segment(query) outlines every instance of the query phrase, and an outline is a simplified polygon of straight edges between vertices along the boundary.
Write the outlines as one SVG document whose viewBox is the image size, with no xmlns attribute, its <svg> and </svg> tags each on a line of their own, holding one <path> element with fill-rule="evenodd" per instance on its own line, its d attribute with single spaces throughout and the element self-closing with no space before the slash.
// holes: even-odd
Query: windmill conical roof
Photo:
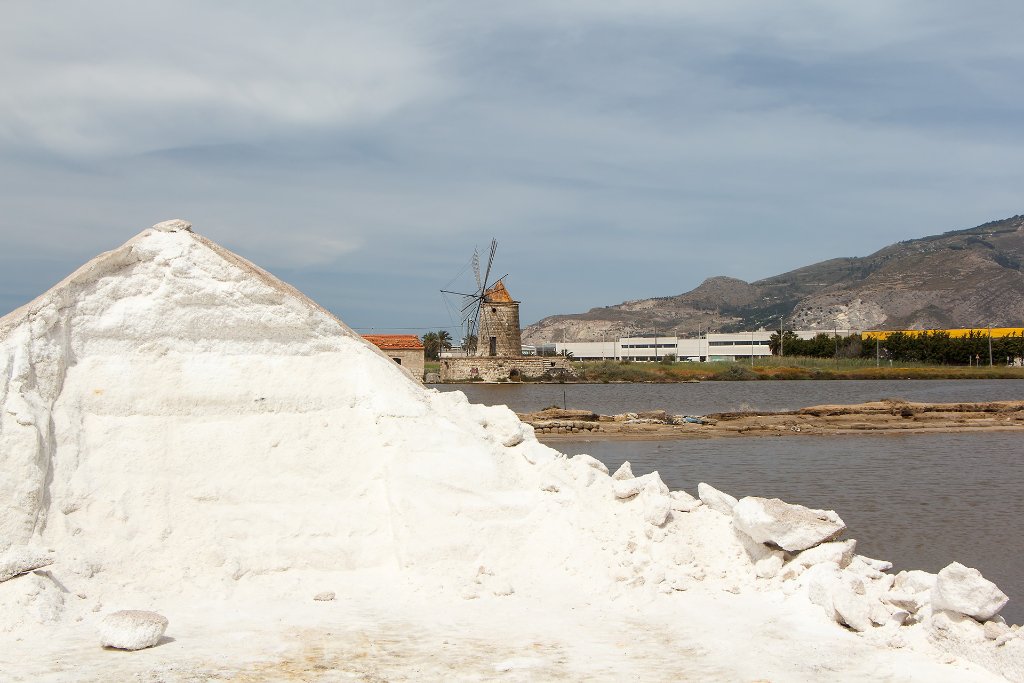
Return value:
<svg viewBox="0 0 1024 683">
<path fill-rule="evenodd" d="M 489 303 L 515 303 L 505 286 L 502 280 L 498 280 L 494 285 L 485 292 L 484 297 L 485 301 Z"/>
</svg>

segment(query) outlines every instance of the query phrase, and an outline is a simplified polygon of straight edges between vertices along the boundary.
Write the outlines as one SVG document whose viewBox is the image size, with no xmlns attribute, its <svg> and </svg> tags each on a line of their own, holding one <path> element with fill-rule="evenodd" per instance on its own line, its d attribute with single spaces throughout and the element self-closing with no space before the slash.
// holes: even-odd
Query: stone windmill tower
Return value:
<svg viewBox="0 0 1024 683">
<path fill-rule="evenodd" d="M 495 284 L 484 292 L 480 302 L 476 356 L 505 357 L 520 357 L 522 353 L 521 335 L 519 313 L 519 302 L 513 299 L 500 278 Z"/>
</svg>

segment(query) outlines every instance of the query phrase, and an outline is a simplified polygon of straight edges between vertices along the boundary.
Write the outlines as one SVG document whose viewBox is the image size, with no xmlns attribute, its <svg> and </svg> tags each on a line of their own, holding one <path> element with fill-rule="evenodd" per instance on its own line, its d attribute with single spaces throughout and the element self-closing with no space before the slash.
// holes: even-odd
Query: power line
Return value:
<svg viewBox="0 0 1024 683">
<path fill-rule="evenodd" d="M 362 330 L 421 330 L 434 331 L 440 329 L 446 329 L 455 325 L 443 324 L 443 325 L 412 327 L 373 326 L 364 326 L 362 327 L 349 325 L 350 328 L 357 331 Z"/>
</svg>

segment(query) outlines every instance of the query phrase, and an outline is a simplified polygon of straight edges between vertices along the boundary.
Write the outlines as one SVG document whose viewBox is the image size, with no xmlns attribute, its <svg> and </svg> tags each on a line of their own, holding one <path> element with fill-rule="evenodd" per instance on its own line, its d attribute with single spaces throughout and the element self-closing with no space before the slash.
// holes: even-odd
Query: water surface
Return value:
<svg viewBox="0 0 1024 683">
<path fill-rule="evenodd" d="M 917 568 L 935 572 L 954 560 L 979 569 L 985 577 L 995 582 L 1012 600 L 1002 613 L 1012 623 L 1024 623 L 1024 530 L 1020 522 L 1024 517 L 1024 438 L 1012 433 L 877 436 L 720 438 L 699 440 L 557 442 L 552 446 L 568 454 L 587 453 L 603 461 L 612 471 L 627 459 L 638 476 L 657 469 L 671 489 L 683 489 L 695 495 L 698 482 L 706 482 L 738 498 L 748 495 L 777 497 L 788 502 L 837 511 L 849 527 L 845 537 L 858 539 L 858 553 L 894 562 L 894 571 Z"/>
<path fill-rule="evenodd" d="M 663 409 L 672 414 L 698 415 L 739 410 L 793 410 L 809 406 L 830 403 L 858 403 L 890 398 L 927 402 L 961 402 L 1011 400 L 1024 400 L 1024 380 L 808 380 L 762 381 L 721 381 L 694 383 L 652 384 L 485 384 L 430 385 L 442 391 L 462 390 L 472 402 L 493 405 L 505 404 L 517 412 L 537 411 L 553 405 L 592 410 L 600 414 L 617 414 L 636 411 Z"/>
</svg>

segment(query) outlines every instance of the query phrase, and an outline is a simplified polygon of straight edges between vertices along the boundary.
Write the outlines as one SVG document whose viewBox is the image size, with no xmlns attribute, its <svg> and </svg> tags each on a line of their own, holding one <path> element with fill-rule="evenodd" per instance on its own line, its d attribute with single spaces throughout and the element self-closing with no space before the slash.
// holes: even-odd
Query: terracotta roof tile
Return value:
<svg viewBox="0 0 1024 683">
<path fill-rule="evenodd" d="M 485 292 L 484 296 L 487 303 L 515 303 L 501 280 L 498 281 L 498 282 Z"/>
<path fill-rule="evenodd" d="M 408 350 L 423 349 L 424 347 L 420 339 L 414 335 L 389 335 L 382 334 L 378 335 L 362 335 L 363 338 L 384 350 Z"/>
</svg>

